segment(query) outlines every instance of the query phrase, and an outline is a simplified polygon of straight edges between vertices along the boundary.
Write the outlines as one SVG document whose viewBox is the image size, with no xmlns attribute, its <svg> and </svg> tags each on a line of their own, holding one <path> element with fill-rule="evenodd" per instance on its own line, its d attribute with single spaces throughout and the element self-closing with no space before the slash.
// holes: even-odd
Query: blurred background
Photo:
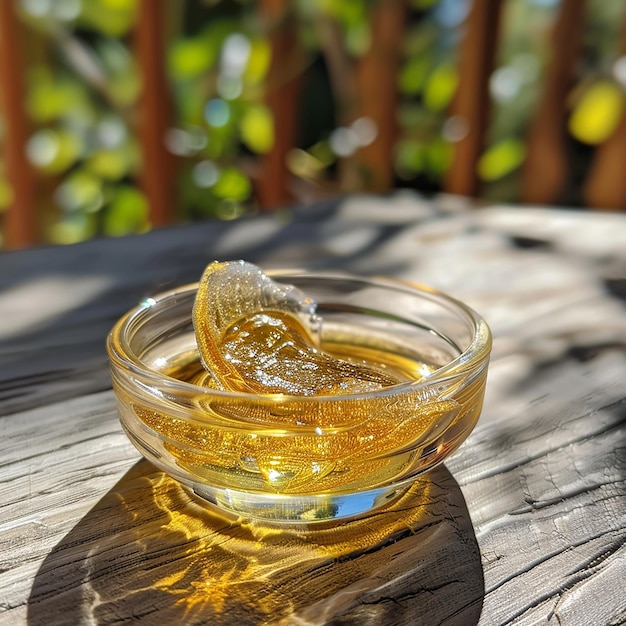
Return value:
<svg viewBox="0 0 626 626">
<path fill-rule="evenodd" d="M 145 232 L 154 226 L 208 219 L 234 219 L 246 214 L 353 192 L 383 192 L 404 187 L 431 194 L 443 191 L 473 196 L 487 202 L 541 203 L 620 210 L 626 206 L 625 174 L 626 2 L 611 0 L 219 0 L 1 0 L 0 11 L 0 245 L 6 249 L 38 244 L 69 244 L 96 237 Z"/>
</svg>

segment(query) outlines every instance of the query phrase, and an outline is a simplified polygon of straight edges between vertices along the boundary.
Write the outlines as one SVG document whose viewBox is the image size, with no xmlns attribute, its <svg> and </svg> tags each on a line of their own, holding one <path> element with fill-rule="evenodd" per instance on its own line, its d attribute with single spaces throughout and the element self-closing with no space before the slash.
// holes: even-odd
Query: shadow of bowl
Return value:
<svg viewBox="0 0 626 626">
<path fill-rule="evenodd" d="M 466 626 L 478 623 L 484 595 L 484 581 L 478 547 L 462 492 L 446 468 L 440 466 L 418 481 L 404 496 L 366 518 L 349 521 L 334 527 L 280 528 L 227 518 L 199 503 L 174 481 L 146 461 L 139 461 L 48 555 L 38 571 L 29 597 L 28 624 L 106 624 L 130 621 L 148 624 L 233 624 L 238 626 L 258 624 L 439 624 Z"/>
</svg>

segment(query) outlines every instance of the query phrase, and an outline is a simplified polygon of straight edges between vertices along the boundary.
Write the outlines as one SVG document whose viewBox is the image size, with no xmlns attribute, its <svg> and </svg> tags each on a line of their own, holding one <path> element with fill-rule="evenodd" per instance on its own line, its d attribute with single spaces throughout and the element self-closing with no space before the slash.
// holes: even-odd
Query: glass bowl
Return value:
<svg viewBox="0 0 626 626">
<path fill-rule="evenodd" d="M 367 514 L 405 492 L 418 475 L 434 467 L 459 447 L 472 430 L 480 414 L 491 347 L 491 333 L 486 323 L 463 303 L 428 288 L 389 279 L 375 279 L 325 273 L 284 271 L 267 273 L 276 281 L 293 284 L 316 301 L 323 320 L 322 347 L 356 362 L 364 358 L 403 373 L 404 382 L 375 391 L 338 396 L 291 396 L 279 394 L 260 395 L 222 391 L 190 383 L 201 369 L 192 323 L 192 310 L 197 283 L 151 297 L 120 319 L 109 335 L 107 346 L 121 424 L 132 442 L 145 457 L 199 497 L 226 512 L 274 523 L 324 522 Z"/>
</svg>

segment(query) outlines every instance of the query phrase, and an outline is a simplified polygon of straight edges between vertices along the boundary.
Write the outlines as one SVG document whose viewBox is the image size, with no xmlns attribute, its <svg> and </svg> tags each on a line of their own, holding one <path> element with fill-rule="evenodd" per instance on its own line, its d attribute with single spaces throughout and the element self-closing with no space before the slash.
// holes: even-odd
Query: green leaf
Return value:
<svg viewBox="0 0 626 626">
<path fill-rule="evenodd" d="M 494 181 L 504 177 L 514 171 L 523 163 L 525 156 L 525 148 L 524 143 L 516 139 L 508 138 L 497 143 L 488 149 L 480 158 L 477 164 L 477 170 L 480 178 L 486 181 Z"/>
<path fill-rule="evenodd" d="M 399 88 L 401 92 L 410 95 L 415 95 L 421 92 L 430 66 L 430 59 L 425 57 L 420 56 L 409 60 L 400 71 L 398 82 Z"/>
<path fill-rule="evenodd" d="M 65 211 L 70 212 L 78 211 L 91 212 L 95 212 L 101 208 L 103 200 L 102 191 L 102 181 L 96 176 L 85 170 L 78 170 L 67 177 L 67 179 L 60 185 L 55 194 L 55 197 Z"/>
<path fill-rule="evenodd" d="M 272 147 L 274 143 L 274 126 L 272 113 L 265 105 L 252 105 L 244 113 L 240 123 L 240 129 L 242 140 L 247 147 L 252 151 L 259 154 L 267 153 Z"/>
<path fill-rule="evenodd" d="M 125 107 L 133 104 L 138 100 L 141 88 L 139 77 L 133 73 L 126 73 L 110 77 L 108 84 L 108 91 L 112 99 L 119 105 Z"/>
<path fill-rule="evenodd" d="M 241 172 L 234 168 L 228 168 L 221 171 L 220 177 L 212 190 L 217 197 L 237 201 L 241 201 L 246 199 L 250 196 L 251 190 L 251 185 L 249 179 Z"/>
<path fill-rule="evenodd" d="M 123 186 L 118 188 L 112 201 L 104 215 L 103 225 L 104 233 L 111 236 L 121 236 L 134 233 L 144 232 L 149 228 L 148 211 L 148 203 L 146 198 L 140 191 L 133 187 L 129 186 Z"/>
<path fill-rule="evenodd" d="M 458 83 L 458 74 L 456 69 L 453 65 L 447 64 L 442 64 L 435 68 L 428 78 L 424 87 L 423 97 L 425 106 L 434 111 L 439 111 L 445 109 L 450 103 L 456 91 Z"/>
<path fill-rule="evenodd" d="M 214 66 L 217 56 L 217 51 L 210 41 L 203 37 L 192 38 L 179 40 L 172 45 L 169 54 L 169 69 L 175 80 L 189 80 L 204 75 Z"/>
<path fill-rule="evenodd" d="M 348 26 L 345 35 L 345 43 L 347 51 L 354 56 L 362 56 L 368 51 L 371 45 L 371 33 L 370 24 L 365 21 L 359 21 Z"/>
<path fill-rule="evenodd" d="M 399 143 L 396 149 L 396 167 L 400 175 L 404 178 L 410 178 L 417 173 L 421 171 L 425 167 L 426 151 L 425 147 L 421 142 L 413 140 L 406 140 Z"/>
<path fill-rule="evenodd" d="M 100 40 L 95 48 L 107 77 L 106 90 L 108 95 L 118 104 L 124 107 L 132 104 L 137 100 L 141 88 L 140 79 L 134 60 L 128 48 L 116 39 L 109 38 Z"/>
<path fill-rule="evenodd" d="M 50 226 L 48 233 L 48 237 L 52 243 L 61 244 L 72 244 L 87 240 L 96 235 L 96 220 L 94 216 L 90 214 L 80 213 L 75 213 L 65 217 Z"/>
<path fill-rule="evenodd" d="M 441 139 L 437 139 L 428 144 L 425 154 L 425 166 L 430 176 L 438 181 L 449 168 L 451 164 L 453 155 L 453 149 L 451 144 Z"/>
<path fill-rule="evenodd" d="M 56 120 L 69 117 L 82 119 L 91 123 L 95 117 L 95 111 L 93 106 L 90 102 L 85 87 L 78 80 L 74 80 L 64 76 L 52 75 L 45 69 L 38 67 L 32 70 L 29 75 L 29 87 L 27 95 L 27 107 L 30 114 L 36 122 L 44 124 Z"/>
<path fill-rule="evenodd" d="M 336 162 L 336 156 L 330 147 L 329 140 L 320 140 L 309 149 L 310 154 L 321 163 L 323 167 L 328 167 Z"/>
<path fill-rule="evenodd" d="M 340 22 L 347 26 L 353 25 L 361 21 L 364 21 L 366 17 L 365 4 L 362 0 L 318 0 L 319 8 L 325 13 L 335 18 Z"/>
<path fill-rule="evenodd" d="M 411 6 L 419 10 L 426 10 L 431 8 L 440 1 L 438 0 L 410 0 Z"/>
<path fill-rule="evenodd" d="M 100 0 L 101 3 L 107 8 L 111 10 L 126 11 L 130 11 L 134 10 L 137 4 L 137 0 Z"/>
<path fill-rule="evenodd" d="M 175 93 L 176 100 L 182 126 L 195 124 L 200 125 L 204 123 L 204 108 L 206 101 L 206 96 L 200 88 L 194 82 L 183 83 L 178 84 Z"/>
<path fill-rule="evenodd" d="M 81 13 L 78 19 L 78 23 L 107 35 L 115 37 L 119 37 L 124 35 L 130 30 L 136 19 L 138 4 L 138 0 L 88 0 L 81 3 Z"/>
<path fill-rule="evenodd" d="M 293 148 L 288 153 L 286 159 L 288 170 L 300 178 L 313 180 L 318 178 L 325 168 L 325 164 L 323 163 L 309 152 L 298 148 Z"/>
</svg>

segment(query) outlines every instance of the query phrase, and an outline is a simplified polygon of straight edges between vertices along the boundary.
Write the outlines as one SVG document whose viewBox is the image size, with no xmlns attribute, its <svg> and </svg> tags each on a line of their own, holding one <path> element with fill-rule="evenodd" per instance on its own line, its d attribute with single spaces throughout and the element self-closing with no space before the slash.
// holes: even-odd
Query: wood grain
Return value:
<svg viewBox="0 0 626 626">
<path fill-rule="evenodd" d="M 296 210 L 288 221 L 275 216 L 158 231 L 139 237 L 93 242 L 68 248 L 21 250 L 0 257 L 0 624 L 102 624 L 126 622 L 220 624 L 507 624 L 614 625 L 626 623 L 626 548 L 626 310 L 626 215 L 497 207 L 477 212 L 450 197 L 431 202 L 400 192 L 389 198 L 362 197 Z M 292 266 L 342 269 L 361 274 L 386 274 L 433 285 L 468 301 L 489 320 L 496 338 L 483 416 L 468 442 L 445 464 L 417 483 L 413 493 L 373 518 L 328 529 L 281 532 L 207 511 L 177 485 L 139 457 L 118 426 L 102 343 L 114 320 L 137 301 L 164 288 L 195 280 L 208 260 L 240 257 L 271 267 Z"/>
</svg>

